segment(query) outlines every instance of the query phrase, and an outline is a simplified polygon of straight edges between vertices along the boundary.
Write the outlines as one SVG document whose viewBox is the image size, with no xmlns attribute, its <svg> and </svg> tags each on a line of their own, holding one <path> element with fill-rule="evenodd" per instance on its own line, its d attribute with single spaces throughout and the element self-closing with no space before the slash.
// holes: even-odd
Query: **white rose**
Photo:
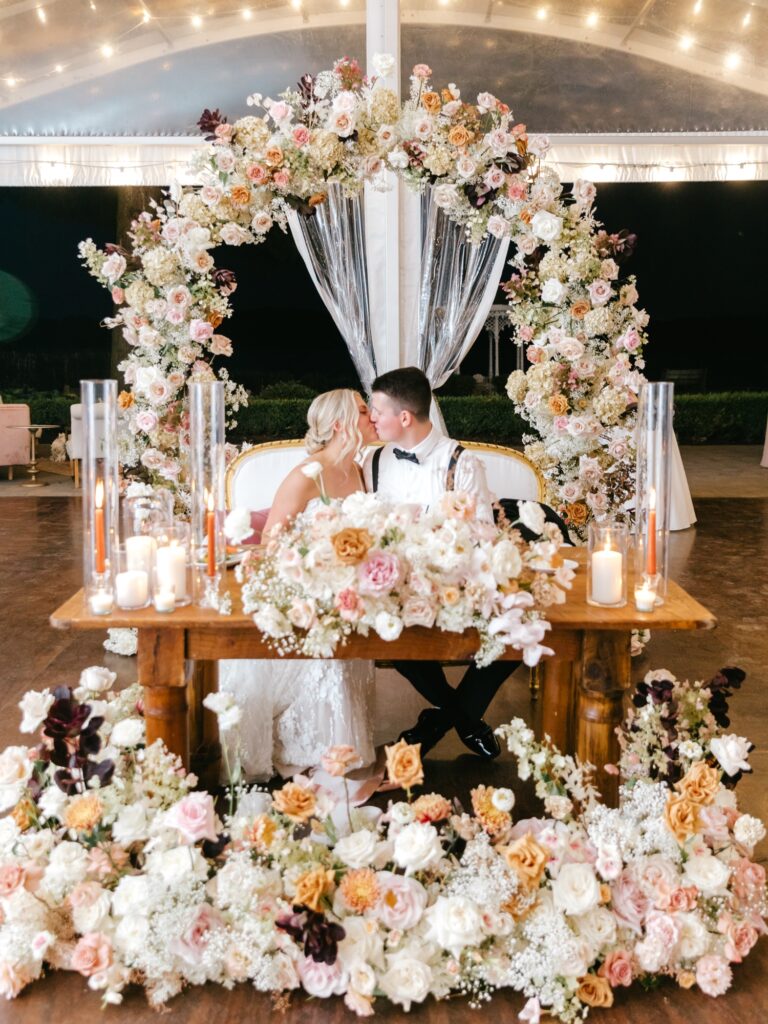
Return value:
<svg viewBox="0 0 768 1024">
<path fill-rule="evenodd" d="M 350 868 L 362 868 L 370 865 L 376 853 L 377 845 L 376 835 L 368 829 L 364 829 L 355 832 L 339 840 L 334 848 L 335 856 Z"/>
<path fill-rule="evenodd" d="M 676 913 L 675 918 L 680 929 L 680 933 L 675 952 L 674 959 L 692 960 L 702 956 L 706 951 L 709 944 L 709 932 L 697 913 L 693 912 Z"/>
<path fill-rule="evenodd" d="M 115 841 L 127 847 L 132 843 L 147 838 L 148 832 L 148 825 L 145 808 L 142 804 L 137 803 L 125 807 L 118 816 L 112 827 L 112 834 Z"/>
<path fill-rule="evenodd" d="M 586 914 L 576 917 L 574 921 L 580 935 L 591 947 L 595 955 L 615 941 L 617 932 L 617 925 L 615 916 L 608 910 L 602 907 L 597 907 Z"/>
<path fill-rule="evenodd" d="M 339 943 L 339 957 L 344 968 L 350 971 L 359 963 L 364 962 L 380 964 L 382 960 L 383 950 L 382 932 L 376 921 L 358 916 L 347 916 L 344 921 L 345 938 Z"/>
<path fill-rule="evenodd" d="M 144 744 L 146 737 L 145 724 L 143 720 L 136 718 L 126 718 L 119 722 L 114 726 L 110 735 L 110 742 L 116 746 L 125 748 L 130 747 L 135 747 Z"/>
<path fill-rule="evenodd" d="M 166 883 L 172 886 L 186 878 L 206 879 L 208 874 L 208 864 L 197 847 L 187 846 L 180 846 L 164 851 L 159 851 L 151 854 L 146 863 L 146 869 L 149 874 L 161 876 Z"/>
<path fill-rule="evenodd" d="M 380 893 L 380 898 L 373 912 L 375 917 L 383 923 L 386 927 L 400 931 L 407 931 L 415 927 L 422 918 L 427 901 L 427 893 L 424 887 L 416 880 L 386 871 L 380 871 L 377 876 Z"/>
<path fill-rule="evenodd" d="M 684 869 L 684 878 L 687 884 L 696 886 L 705 896 L 711 896 L 725 891 L 730 874 L 728 866 L 712 854 L 708 852 L 691 856 L 685 864 Z"/>
<path fill-rule="evenodd" d="M 92 666 L 82 671 L 80 677 L 78 686 L 90 692 L 105 692 L 111 690 L 115 683 L 117 678 L 117 674 L 104 667 L 98 666 Z"/>
<path fill-rule="evenodd" d="M 542 210 L 534 214 L 530 223 L 530 227 L 533 234 L 538 238 L 549 243 L 560 236 L 562 229 L 562 219 L 546 211 Z"/>
<path fill-rule="evenodd" d="M 372 65 L 377 76 L 381 78 L 386 78 L 391 74 L 395 66 L 395 59 L 391 54 L 385 53 L 377 53 L 372 56 Z"/>
<path fill-rule="evenodd" d="M 151 903 L 149 879 L 144 875 L 129 875 L 122 877 L 113 894 L 112 901 L 113 913 L 115 917 L 125 917 L 129 918 L 141 915 L 149 911 Z"/>
<path fill-rule="evenodd" d="M 145 950 L 149 933 L 149 924 L 147 918 L 135 913 L 130 913 L 120 920 L 115 932 L 114 938 L 115 946 L 129 957 L 139 955 Z"/>
<path fill-rule="evenodd" d="M 555 278 L 550 278 L 545 281 L 541 291 L 541 298 L 543 302 L 557 304 L 561 302 L 565 296 L 567 289 L 560 281 Z"/>
<path fill-rule="evenodd" d="M 491 557 L 491 570 L 496 581 L 500 584 L 505 585 L 512 579 L 517 579 L 522 569 L 522 561 L 518 547 L 511 540 L 503 539 L 493 547 Z"/>
<path fill-rule="evenodd" d="M 546 520 L 544 511 L 538 503 L 525 501 L 527 502 L 520 502 L 518 508 L 518 515 L 521 522 L 534 533 L 539 534 L 543 532 Z"/>
<path fill-rule="evenodd" d="M 85 878 L 88 866 L 88 850 L 77 842 L 63 841 L 54 848 L 50 856 L 43 880 L 43 887 L 58 890 L 64 890 L 72 887 Z"/>
<path fill-rule="evenodd" d="M 401 149 L 394 149 L 389 153 L 387 158 L 392 167 L 399 169 L 406 169 L 409 165 L 409 158 L 406 152 Z"/>
<path fill-rule="evenodd" d="M 567 914 L 575 916 L 584 914 L 598 905 L 600 898 L 600 889 L 598 881 L 590 865 L 582 863 L 570 863 L 562 866 L 557 877 L 552 884 L 552 892 L 555 905 Z"/>
<path fill-rule="evenodd" d="M 386 641 L 393 641 L 399 638 L 403 629 L 403 623 L 402 619 L 395 615 L 382 611 L 377 614 L 374 623 L 374 627 L 379 636 Z"/>
<path fill-rule="evenodd" d="M 367 963 L 361 960 L 357 960 L 350 964 L 348 968 L 350 988 L 364 997 L 369 997 L 373 995 L 376 985 L 376 976 L 372 967 Z M 344 941 L 340 946 L 340 955 L 343 961 L 343 951 Z M 348 922 L 355 919 L 348 919 Z"/>
<path fill-rule="evenodd" d="M 713 739 L 710 743 L 710 749 L 727 775 L 734 776 L 740 771 L 752 771 L 747 759 L 751 746 L 750 741 L 745 738 L 731 734 Z"/>
<path fill-rule="evenodd" d="M 54 784 L 45 789 L 38 803 L 40 810 L 45 818 L 54 818 L 62 821 L 68 798 L 66 795 L 58 786 Z"/>
<path fill-rule="evenodd" d="M 412 823 L 415 816 L 412 806 L 402 801 L 392 805 L 389 810 L 389 816 L 392 822 L 400 827 Z"/>
<path fill-rule="evenodd" d="M 498 810 L 505 812 L 511 811 L 515 803 L 515 797 L 513 791 L 507 788 L 499 788 L 494 791 L 491 800 L 494 807 Z"/>
<path fill-rule="evenodd" d="M 122 276 L 126 269 L 127 265 L 126 259 L 117 252 L 113 252 L 107 257 L 102 265 L 102 273 L 111 285 Z"/>
<path fill-rule="evenodd" d="M 427 937 L 458 958 L 465 947 L 478 945 L 485 937 L 481 912 L 474 903 L 465 897 L 446 897 L 440 896 L 432 907 L 426 911 L 425 918 L 428 923 Z"/>
<path fill-rule="evenodd" d="M 452 184 L 443 184 L 436 186 L 433 190 L 433 198 L 436 205 L 443 209 L 448 209 L 455 205 L 459 199 L 459 193 L 457 187 Z"/>
<path fill-rule="evenodd" d="M 357 102 L 355 93 L 349 90 L 341 90 L 333 100 L 333 109 L 339 112 L 351 113 L 355 110 Z"/>
<path fill-rule="evenodd" d="M 259 211 L 254 216 L 251 223 L 252 229 L 258 234 L 266 234 L 271 228 L 273 224 L 273 218 L 265 211 Z"/>
<path fill-rule="evenodd" d="M 0 755 L 0 812 L 10 809 L 17 803 L 21 796 L 31 772 L 32 765 L 29 759 L 28 748 L 20 746 L 12 746 L 5 749 Z"/>
<path fill-rule="evenodd" d="M 55 701 L 54 697 L 47 688 L 42 691 L 28 691 L 18 705 L 23 714 L 23 718 L 20 727 L 21 733 L 32 733 L 36 731 L 47 716 L 48 712 Z"/>
<path fill-rule="evenodd" d="M 76 907 L 73 911 L 73 922 L 77 931 L 82 934 L 101 930 L 110 912 L 111 894 L 106 889 L 101 889 L 98 897 L 90 905 Z"/>
<path fill-rule="evenodd" d="M 498 239 L 504 238 L 508 234 L 509 226 L 505 218 L 499 215 L 492 215 L 489 219 L 487 225 L 488 232 L 494 237 Z"/>
<path fill-rule="evenodd" d="M 388 958 L 390 965 L 388 970 L 379 980 L 379 986 L 391 1002 L 401 1006 L 407 1013 L 413 1003 L 422 1003 L 429 993 L 432 977 L 431 968 L 421 960 L 414 957 L 399 954 Z"/>
<path fill-rule="evenodd" d="M 456 168 L 457 172 L 462 178 L 469 179 L 475 174 L 476 169 L 476 165 L 474 160 L 467 156 L 461 156 L 456 162 Z"/>
<path fill-rule="evenodd" d="M 742 814 L 735 823 L 733 829 L 734 835 L 736 839 L 741 845 L 752 848 L 765 837 L 766 833 L 765 827 L 760 819 L 746 814 Z"/>
<path fill-rule="evenodd" d="M 397 865 L 405 870 L 407 875 L 426 869 L 434 865 L 441 859 L 443 852 L 438 833 L 430 823 L 412 823 L 401 830 L 396 837 L 394 843 L 394 860 Z"/>
<path fill-rule="evenodd" d="M 234 544 L 238 545 L 242 544 L 245 540 L 253 535 L 254 531 L 251 525 L 251 515 L 248 509 L 240 507 L 232 510 L 226 517 L 224 521 L 224 532 L 226 537 Z"/>
</svg>

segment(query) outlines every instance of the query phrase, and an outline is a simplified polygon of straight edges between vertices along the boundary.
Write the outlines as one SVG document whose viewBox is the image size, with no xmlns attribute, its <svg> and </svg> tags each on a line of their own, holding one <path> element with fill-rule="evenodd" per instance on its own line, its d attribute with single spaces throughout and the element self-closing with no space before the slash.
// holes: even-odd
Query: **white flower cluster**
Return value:
<svg viewBox="0 0 768 1024">
<path fill-rule="evenodd" d="M 264 553 L 254 552 L 242 563 L 243 609 L 253 615 L 256 626 L 281 650 L 298 649 L 312 656 L 328 657 L 354 630 L 366 636 L 372 628 L 383 640 L 396 640 L 405 627 L 422 626 L 457 632 L 477 628 L 481 642 L 477 663 L 488 664 L 508 646 L 522 650 L 525 663 L 533 666 L 548 649 L 541 644 L 549 625 L 540 613 L 545 591 L 549 602 L 564 600 L 574 574 L 568 567 L 552 568 L 561 541 L 558 532 L 545 530 L 541 540 L 528 544 L 510 526 L 502 530 L 476 520 L 472 497 L 459 492 L 448 492 L 435 507 L 426 512 L 413 505 L 389 505 L 370 494 L 359 494 L 308 510 L 270 540 Z M 520 515 L 534 523 L 532 507 L 523 502 Z M 555 574 L 537 588 L 537 578 L 551 568 Z"/>
</svg>

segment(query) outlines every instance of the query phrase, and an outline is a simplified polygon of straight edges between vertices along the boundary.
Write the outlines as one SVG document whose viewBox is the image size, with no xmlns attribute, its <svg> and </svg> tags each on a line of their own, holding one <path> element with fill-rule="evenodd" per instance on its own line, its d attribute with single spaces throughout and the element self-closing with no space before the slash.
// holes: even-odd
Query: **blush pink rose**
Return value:
<svg viewBox="0 0 768 1024">
<path fill-rule="evenodd" d="M 342 619 L 349 622 L 356 622 L 364 615 L 364 606 L 357 592 L 351 588 L 345 588 L 337 594 L 334 603 Z"/>
<path fill-rule="evenodd" d="M 232 356 L 232 343 L 230 339 L 222 335 L 214 334 L 211 339 L 210 346 L 210 351 L 215 355 L 228 356 Z"/>
<path fill-rule="evenodd" d="M 569 420 L 567 416 L 557 416 L 553 421 L 553 425 L 556 430 L 561 433 L 564 433 L 568 431 Z"/>
<path fill-rule="evenodd" d="M 401 568 L 399 560 L 396 555 L 380 550 L 374 550 L 358 568 L 359 587 L 360 593 L 377 595 L 389 593 L 397 586 L 401 578 Z"/>
<path fill-rule="evenodd" d="M 611 887 L 612 901 L 613 910 L 620 923 L 637 933 L 641 931 L 643 921 L 649 906 L 648 901 L 630 869 L 625 869 Z"/>
<path fill-rule="evenodd" d="M 619 340 L 619 342 L 627 351 L 632 352 L 638 349 L 641 344 L 640 336 L 635 328 L 629 328 Z"/>
<path fill-rule="evenodd" d="M 273 174 L 273 181 L 276 186 L 282 188 L 287 188 L 290 182 L 290 172 L 285 169 L 281 169 Z"/>
<path fill-rule="evenodd" d="M 616 950 L 608 955 L 605 961 L 598 970 L 598 974 L 607 979 L 613 989 L 619 986 L 629 987 L 632 983 L 633 975 L 631 954 L 625 950 Z"/>
<path fill-rule="evenodd" d="M 694 886 L 678 887 L 673 889 L 667 894 L 659 899 L 656 904 L 659 909 L 663 909 L 675 912 L 688 912 L 694 910 L 697 904 L 698 894 L 698 889 Z"/>
<path fill-rule="evenodd" d="M 422 626 L 430 628 L 434 625 L 436 611 L 431 602 L 428 598 L 420 595 L 411 595 L 405 601 L 403 607 L 403 623 L 405 627 L 416 626 Z"/>
<path fill-rule="evenodd" d="M 256 185 L 261 185 L 265 183 L 269 177 L 269 173 L 267 169 L 264 165 L 257 163 L 252 163 L 246 169 L 246 177 Z"/>
<path fill-rule="evenodd" d="M 23 887 L 25 882 L 25 870 L 20 864 L 8 864 L 0 868 L 0 898 L 7 897 L 11 895 L 19 889 Z"/>
<path fill-rule="evenodd" d="M 72 954 L 71 963 L 71 968 L 86 977 L 105 971 L 112 963 L 112 945 L 110 939 L 101 932 L 92 932 L 84 935 L 78 942 Z"/>
<path fill-rule="evenodd" d="M 746 921 L 736 922 L 730 914 L 725 913 L 721 915 L 717 925 L 718 929 L 726 938 L 725 949 L 725 954 L 731 962 L 741 962 L 748 954 L 756 943 L 758 936 L 757 930 Z"/>
<path fill-rule="evenodd" d="M 90 882 L 82 882 L 77 885 L 68 896 L 69 902 L 73 909 L 89 907 L 94 904 L 104 890 L 98 883 L 92 881 Z"/>
<path fill-rule="evenodd" d="M 531 345 L 526 350 L 526 356 L 531 363 L 537 363 L 543 360 L 545 354 L 543 349 L 539 346 Z"/>
<path fill-rule="evenodd" d="M 189 794 L 176 803 L 167 813 L 166 822 L 169 826 L 175 828 L 181 835 L 185 843 L 192 844 L 204 839 L 216 842 L 217 838 L 213 800 L 210 794 L 206 792 L 195 792 Z"/>
<path fill-rule="evenodd" d="M 217 139 L 227 142 L 231 140 L 234 133 L 234 128 L 232 124 L 224 123 L 216 126 L 214 133 Z"/>
<path fill-rule="evenodd" d="M 332 965 L 321 963 L 305 956 L 298 961 L 298 974 L 303 987 L 308 994 L 320 998 L 327 998 L 333 995 L 341 994 L 346 990 L 347 980 L 339 959 Z"/>
<path fill-rule="evenodd" d="M 7 999 L 12 999 L 17 997 L 26 985 L 32 981 L 32 976 L 30 972 L 17 965 L 7 961 L 0 961 L 0 996 L 4 996 Z"/>
<path fill-rule="evenodd" d="M 299 147 L 306 145 L 310 139 L 310 133 L 308 128 L 303 125 L 296 125 L 292 131 L 292 137 L 295 144 Z"/>
<path fill-rule="evenodd" d="M 210 932 L 222 924 L 222 918 L 216 909 L 207 904 L 199 906 L 198 912 L 190 926 L 184 934 L 173 942 L 173 951 L 184 960 L 191 964 L 199 963 L 210 938 Z"/>
<path fill-rule="evenodd" d="M 118 286 L 114 286 L 111 290 L 111 296 L 114 303 L 119 304 L 124 303 L 124 290 Z"/>
<path fill-rule="evenodd" d="M 387 928 L 406 931 L 414 927 L 422 917 L 427 901 L 427 893 L 423 886 L 416 880 L 385 871 L 376 874 L 381 898 L 372 912 Z"/>
<path fill-rule="evenodd" d="M 426 63 L 418 63 L 413 67 L 412 74 L 414 78 L 425 79 L 431 77 L 432 73 L 432 69 Z"/>
<path fill-rule="evenodd" d="M 696 965 L 696 982 L 705 994 L 716 997 L 725 993 L 730 986 L 732 979 L 732 973 L 727 961 L 723 957 L 715 955 L 708 955 L 701 958 Z"/>
<path fill-rule="evenodd" d="M 518 335 L 523 341 L 527 342 L 532 340 L 534 336 L 534 331 L 532 327 L 528 325 L 522 325 L 518 330 Z"/>
<path fill-rule="evenodd" d="M 213 334 L 213 327 L 207 320 L 199 319 L 194 319 L 190 322 L 189 329 L 190 340 L 197 342 L 203 342 L 208 340 Z"/>
<path fill-rule="evenodd" d="M 699 809 L 700 830 L 707 839 L 720 843 L 727 843 L 729 838 L 728 820 L 724 810 L 714 805 L 703 807 Z"/>
<path fill-rule="evenodd" d="M 144 410 L 136 415 L 136 426 L 141 430 L 147 433 L 149 433 L 157 427 L 158 423 L 158 418 L 156 414 L 149 410 Z"/>
<path fill-rule="evenodd" d="M 740 900 L 749 901 L 764 891 L 766 880 L 766 872 L 763 866 L 750 861 L 746 858 L 740 858 L 732 867 L 732 889 L 734 893 Z"/>
</svg>

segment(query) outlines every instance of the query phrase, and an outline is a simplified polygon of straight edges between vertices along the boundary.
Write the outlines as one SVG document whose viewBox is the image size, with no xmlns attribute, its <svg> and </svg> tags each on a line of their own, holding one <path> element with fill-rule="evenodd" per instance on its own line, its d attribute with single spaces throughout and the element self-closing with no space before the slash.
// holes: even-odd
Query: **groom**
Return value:
<svg viewBox="0 0 768 1024">
<path fill-rule="evenodd" d="M 435 430 L 429 418 L 432 393 L 428 378 L 417 367 L 406 367 L 383 374 L 372 383 L 371 420 L 385 446 L 368 454 L 364 464 L 365 488 L 390 501 L 434 505 L 447 490 L 465 491 L 475 497 L 477 519 L 493 522 L 492 498 L 489 492 L 482 463 L 458 443 Z M 395 661 L 395 667 L 433 707 L 423 710 L 415 725 L 400 735 L 410 744 L 420 743 L 422 755 L 436 745 L 451 728 L 455 728 L 463 743 L 474 753 L 486 758 L 496 758 L 501 750 L 492 729 L 482 717 L 500 686 L 519 665 L 520 661 L 497 661 L 482 669 L 472 664 L 455 690 L 449 683 L 439 662 Z"/>
</svg>

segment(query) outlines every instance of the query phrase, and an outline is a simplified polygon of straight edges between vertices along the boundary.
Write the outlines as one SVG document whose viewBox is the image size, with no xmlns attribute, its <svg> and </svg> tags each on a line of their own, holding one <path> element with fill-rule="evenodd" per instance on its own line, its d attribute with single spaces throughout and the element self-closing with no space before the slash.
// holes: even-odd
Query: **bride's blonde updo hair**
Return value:
<svg viewBox="0 0 768 1024">
<path fill-rule="evenodd" d="M 334 438 L 334 425 L 338 424 L 343 442 L 336 462 L 341 462 L 348 454 L 358 451 L 362 446 L 363 440 L 358 425 L 359 414 L 358 393 L 350 389 L 336 389 L 318 395 L 311 404 L 307 414 L 308 430 L 304 439 L 307 452 L 311 455 L 323 450 Z"/>
</svg>

